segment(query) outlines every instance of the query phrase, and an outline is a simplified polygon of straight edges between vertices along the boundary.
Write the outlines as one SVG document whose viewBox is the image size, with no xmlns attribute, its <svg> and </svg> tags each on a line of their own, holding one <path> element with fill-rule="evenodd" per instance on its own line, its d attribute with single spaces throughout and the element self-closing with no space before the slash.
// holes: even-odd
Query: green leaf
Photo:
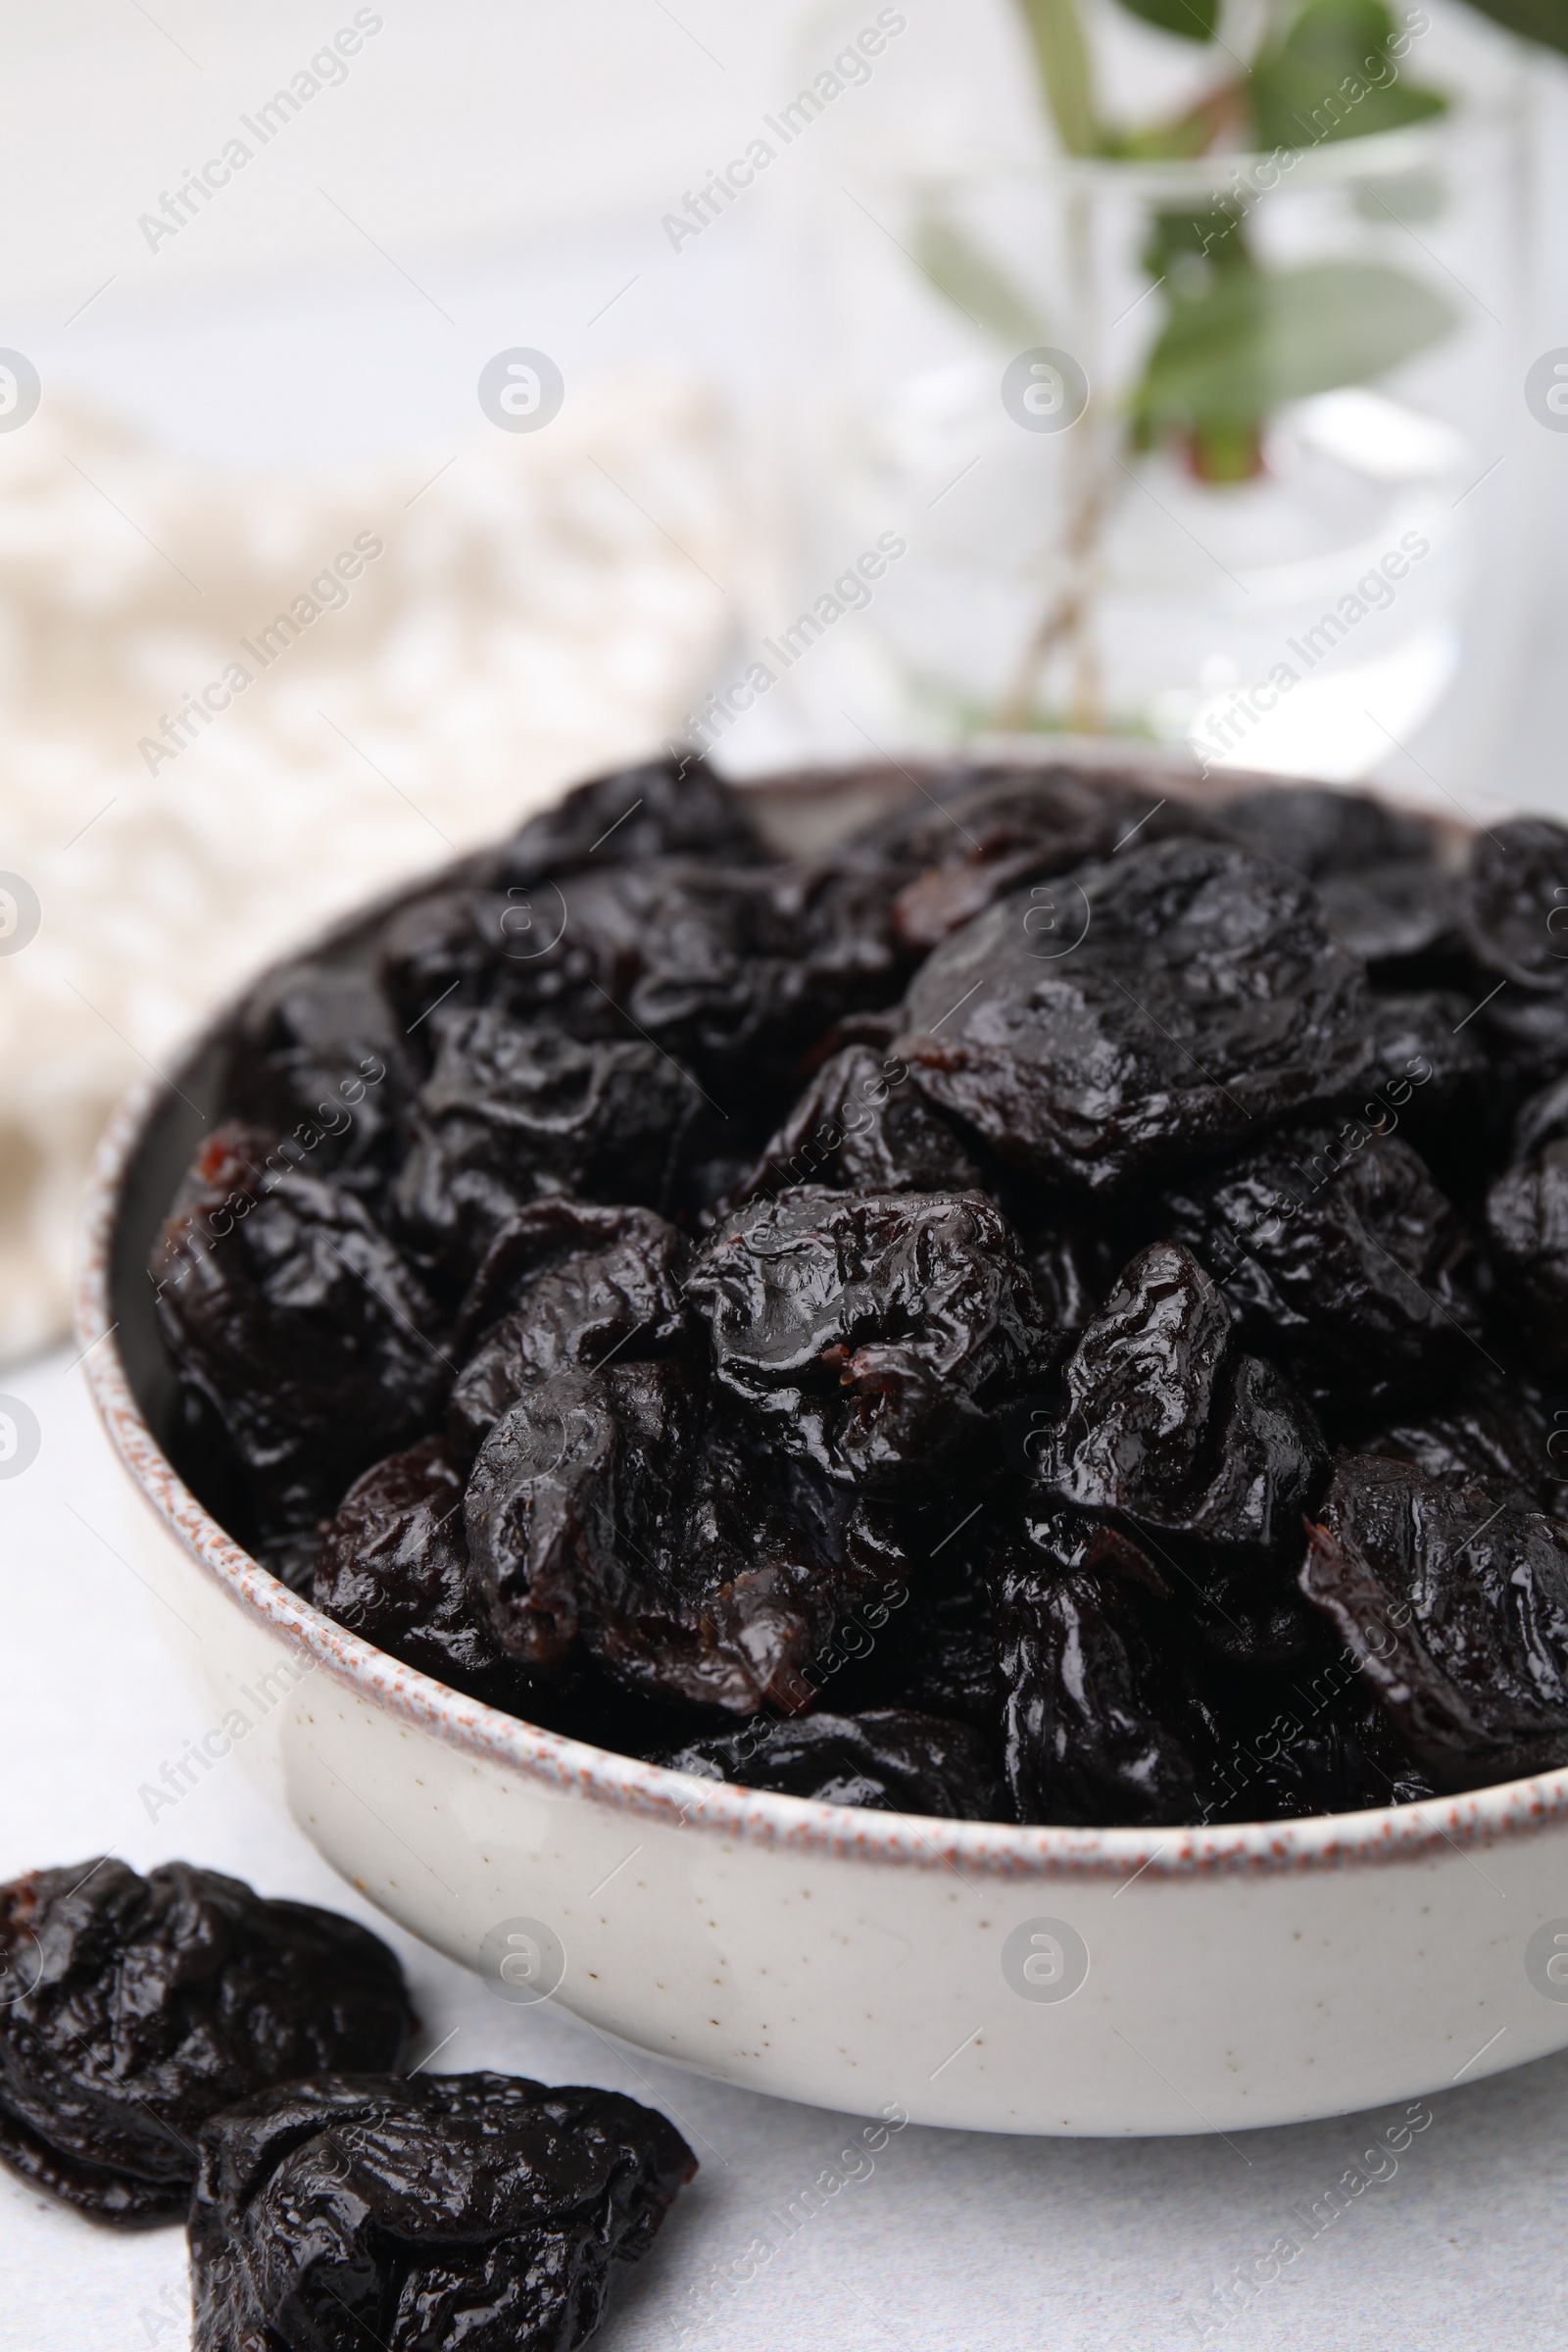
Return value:
<svg viewBox="0 0 1568 2352">
<path fill-rule="evenodd" d="M 1043 345 L 1049 338 L 1027 298 L 951 218 L 933 209 L 921 220 L 916 236 L 916 257 L 923 272 L 956 308 L 1013 351 Z"/>
<path fill-rule="evenodd" d="M 1382 0 L 1309 0 L 1281 40 L 1255 60 L 1249 86 L 1257 145 L 1263 149 L 1307 147 L 1399 127 L 1446 111 L 1446 98 L 1403 81 L 1400 62 L 1390 53 L 1396 24 Z"/>
<path fill-rule="evenodd" d="M 1063 148 L 1073 156 L 1098 153 L 1102 140 L 1096 119 L 1089 55 L 1075 0 L 1019 0 L 1044 93 Z"/>
<path fill-rule="evenodd" d="M 1200 43 L 1211 41 L 1216 31 L 1219 18 L 1219 0 L 1122 0 L 1122 5 L 1132 14 L 1161 29 Z"/>
<path fill-rule="evenodd" d="M 1256 424 L 1285 401 L 1377 378 L 1450 331 L 1456 321 L 1448 304 L 1420 282 L 1380 265 L 1331 262 L 1276 273 L 1238 269 L 1217 272 L 1205 292 L 1175 304 L 1133 399 L 1134 416 L 1145 438 L 1152 431 L 1187 430 L 1215 436 Z"/>
<path fill-rule="evenodd" d="M 1509 30 L 1545 45 L 1568 52 L 1568 0 L 1472 0 L 1474 4 L 1495 22 Z"/>
</svg>

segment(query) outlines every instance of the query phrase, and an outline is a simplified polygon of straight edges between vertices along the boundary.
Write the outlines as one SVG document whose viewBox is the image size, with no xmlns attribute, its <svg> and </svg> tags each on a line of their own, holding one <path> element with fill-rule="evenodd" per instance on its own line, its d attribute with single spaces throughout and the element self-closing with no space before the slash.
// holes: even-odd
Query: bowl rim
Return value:
<svg viewBox="0 0 1568 2352">
<path fill-rule="evenodd" d="M 1482 1788 L 1368 1810 L 1254 1823 L 1102 1829 L 968 1822 L 870 1811 L 700 1779 L 543 1729 L 463 1694 L 379 1650 L 294 1592 L 244 1550 L 188 1491 L 159 1445 L 132 1392 L 111 1320 L 113 1245 L 123 1184 L 152 1123 L 183 1073 L 212 1044 L 260 974 L 229 995 L 174 1056 L 172 1072 L 139 1079 L 114 1111 L 99 1142 L 85 1189 L 79 1229 L 74 1319 L 81 1367 L 113 1448 L 147 1507 L 210 1581 L 298 1661 L 298 1677 L 318 1671 L 390 1717 L 433 1736 L 478 1764 L 497 1764 L 558 1794 L 572 1794 L 698 1836 L 809 1855 L 1006 1881 L 1257 1876 L 1429 1861 L 1474 1846 L 1542 1834 L 1568 1818 L 1568 1767 Z M 290 948 L 263 969 L 322 950 L 450 868 L 413 878 Z M 1224 778 L 1228 791 L 1306 780 L 1231 769 Z M 846 769 L 825 767 L 781 778 L 809 791 Z M 1169 781 L 1170 769 L 1157 754 L 1146 764 Z"/>
</svg>

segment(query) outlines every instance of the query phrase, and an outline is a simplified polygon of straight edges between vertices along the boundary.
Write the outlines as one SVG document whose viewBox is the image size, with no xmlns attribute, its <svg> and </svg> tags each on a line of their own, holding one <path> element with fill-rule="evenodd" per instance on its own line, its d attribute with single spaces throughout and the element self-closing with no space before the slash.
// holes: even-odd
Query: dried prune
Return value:
<svg viewBox="0 0 1568 2352">
<path fill-rule="evenodd" d="M 448 1410 L 448 1432 L 466 1458 L 471 1458 L 498 1418 L 525 1388 L 549 1380 L 560 1371 L 592 1369 L 613 1357 L 640 1360 L 678 1350 L 689 1335 L 682 1282 L 690 1247 L 675 1229 L 650 1209 L 587 1204 L 556 1197 L 521 1209 L 498 1234 L 465 1300 L 454 1345 L 466 1358 L 454 1385 Z"/>
<path fill-rule="evenodd" d="M 1376 1456 L 1342 1456 L 1311 1534 L 1300 1588 L 1338 1633 L 1410 1753 L 1443 1788 L 1464 1788 L 1568 1764 L 1568 1530 L 1487 1482 L 1429 1478 L 1409 1463 Z"/>
<path fill-rule="evenodd" d="M 176 1861 L 140 1876 L 117 1859 L 29 1874 L 0 1888 L 0 1952 L 17 1994 L 0 2007 L 0 2158 L 25 2181 L 101 2220 L 130 2227 L 181 2218 L 197 2169 L 196 2132 L 212 2114 L 290 2077 L 337 2066 L 379 2069 L 397 2066 L 414 2024 L 399 1964 L 379 1938 L 345 1918 L 304 1904 L 265 1900 L 241 1882 Z"/>
<path fill-rule="evenodd" d="M 1051 1358 L 1055 1342 L 1031 1288 L 1015 1235 L 996 1204 L 981 1193 L 862 1195 L 803 1187 L 747 1204 L 721 1221 L 695 1262 L 686 1293 L 694 1310 L 708 1322 L 717 1380 L 760 1419 L 777 1445 L 861 1492 L 892 1495 L 929 1488 L 959 1463 L 982 1469 L 995 1437 L 988 1416 Z"/>
<path fill-rule="evenodd" d="M 1462 900 L 1463 928 L 1469 946 L 1487 980 L 1474 1012 L 1499 1052 L 1533 1085 L 1568 1070 L 1568 830 L 1546 818 L 1515 820 L 1475 834 Z"/>
<path fill-rule="evenodd" d="M 1335 1101 L 1363 1074 L 1371 1058 L 1363 966 L 1332 938 L 1311 885 L 1242 851 L 1180 838 L 1126 853 L 1058 883 L 1049 933 L 1028 896 L 1005 900 L 950 939 L 923 965 L 905 1000 L 907 1029 L 895 1048 L 934 1104 L 968 1124 L 1003 1161 L 1056 1183 L 1105 1193 L 1236 1146 L 1266 1126 Z"/>
<path fill-rule="evenodd" d="M 547 1387 L 527 1390 L 490 1431 L 468 1483 L 466 1510 L 473 1588 L 504 1649 L 544 1673 L 557 1672 L 586 1651 L 609 1677 L 654 1699 L 750 1715 L 765 1703 L 793 1713 L 814 1693 L 809 1672 L 852 1595 L 872 1593 L 907 1573 L 896 1537 L 876 1513 L 828 1488 L 814 1493 L 803 1467 L 748 1451 L 684 1364 L 666 1361 L 557 1376 Z"/>
<path fill-rule="evenodd" d="M 1249 1704 L 1226 1721 L 1230 1744 L 1212 1776 L 1201 1819 L 1231 1822 L 1298 1817 L 1418 1801 L 1437 1792 L 1433 1781 L 1405 1754 L 1393 1726 L 1342 1654 L 1327 1661 L 1315 1674 L 1284 1684 L 1261 1681 L 1248 1690 Z"/>
<path fill-rule="evenodd" d="M 1020 1821 L 1075 1825 L 1174 1823 L 1196 1818 L 1204 1800 L 1205 1775 L 1217 1737 L 1213 1719 L 1181 1653 L 1179 1630 L 1146 1560 L 1127 1574 L 1130 1547 L 1119 1532 L 1064 1510 L 1036 1516 L 1028 1540 L 1009 1544 L 997 1563 L 993 1588 L 1006 1782 Z"/>
<path fill-rule="evenodd" d="M 975 1820 L 1000 1819 L 1005 1810 L 1004 1793 L 988 1742 L 969 1724 L 901 1708 L 872 1708 L 854 1716 L 819 1712 L 782 1721 L 764 1717 L 735 1732 L 702 1739 L 654 1759 L 691 1776 L 827 1802 L 894 1813 Z"/>
<path fill-rule="evenodd" d="M 1545 1144 L 1533 1157 L 1508 1170 L 1489 1191 L 1486 1205 L 1487 1232 L 1494 1268 L 1520 1319 L 1520 1328 L 1538 1366 L 1548 1371 L 1568 1362 L 1568 1139 Z"/>
<path fill-rule="evenodd" d="M 436 1421 L 451 1369 L 441 1344 L 441 1318 L 424 1288 L 357 1198 L 342 1187 L 299 1171 L 267 1133 L 232 1122 L 213 1132 L 185 1180 L 150 1260 L 159 1325 L 182 1380 L 207 1399 L 223 1424 L 249 1484 L 262 1540 L 286 1565 L 318 1517 L 333 1508 L 352 1479 L 390 1448 L 423 1435 Z"/>
<path fill-rule="evenodd" d="M 531 818 L 495 854 L 495 876 L 505 884 L 530 886 L 589 865 L 636 865 L 669 856 L 703 857 L 736 864 L 764 861 L 768 854 L 741 796 L 696 756 L 650 761 L 585 781 Z"/>
<path fill-rule="evenodd" d="M 1109 770 L 1092 773 L 1066 766 L 989 769 L 982 764 L 967 777 L 953 775 L 940 801 L 926 796 L 907 812 L 883 821 L 848 846 L 845 856 L 854 862 L 880 859 L 904 878 L 893 906 L 899 936 L 919 952 L 931 949 L 1026 881 L 1046 880 L 1111 853 L 1132 836 L 1147 844 L 1177 832 L 1201 835 L 1213 829 L 1190 805 L 1155 793 L 1132 777 Z"/>
<path fill-rule="evenodd" d="M 189 2225 L 196 2352 L 355 2352 L 368 2343 L 417 2352 L 569 2352 L 598 2331 L 612 2282 L 612 2267 L 642 2258 L 697 2160 L 664 2117 L 615 2092 L 498 2075 L 398 2077 L 342 2071 L 292 2083 L 237 2104 L 204 2128 Z"/>
<path fill-rule="evenodd" d="M 1553 1418 L 1553 1411 L 1531 1386 L 1516 1376 L 1499 1374 L 1481 1363 L 1461 1387 L 1435 1402 L 1400 1413 L 1356 1439 L 1356 1452 L 1387 1455 L 1410 1462 L 1434 1479 L 1451 1476 L 1486 1481 L 1512 1492 L 1520 1501 L 1559 1518 L 1568 1517 L 1568 1412 Z"/>
<path fill-rule="evenodd" d="M 1331 875 L 1318 884 L 1327 918 L 1339 939 L 1364 959 L 1379 980 L 1412 981 L 1452 968 L 1462 954 L 1459 926 L 1460 878 L 1444 867 L 1407 863 L 1383 864 Z"/>
<path fill-rule="evenodd" d="M 361 1182 L 381 1174 L 390 1155 L 404 1086 L 402 1041 L 388 1004 L 368 974 L 317 962 L 286 965 L 251 993 L 240 1009 L 228 1050 L 224 1099 L 236 1114 L 258 1125 L 282 1131 L 320 1153 L 320 1168 L 330 1167 L 341 1181 Z"/>
<path fill-rule="evenodd" d="M 1283 1130 L 1224 1166 L 1195 1173 L 1167 1195 L 1168 1232 L 1191 1248 L 1218 1282 L 1245 1336 L 1253 1347 L 1274 1352 L 1315 1401 L 1342 1409 L 1422 1377 L 1475 1345 L 1482 1321 L 1474 1285 L 1474 1246 L 1414 1150 L 1356 1119 L 1339 1126 Z"/>
<path fill-rule="evenodd" d="M 1102 1313 L 1085 1331 L 1063 1366 L 1064 1408 L 1056 1425 L 1039 1432 L 1031 1447 L 1037 1485 L 1083 1509 L 1117 1512 L 1148 1532 L 1196 1536 L 1214 1548 L 1268 1556 L 1297 1545 L 1300 1517 L 1319 1490 L 1327 1460 L 1312 1413 L 1272 1365 L 1240 1351 L 1224 1297 L 1188 1249 L 1164 1242 L 1151 1245 L 1126 1267 Z"/>
<path fill-rule="evenodd" d="M 733 1190 L 726 1204 L 731 1208 L 757 1197 L 807 1184 L 861 1193 L 966 1191 L 982 1185 L 981 1170 L 958 1136 L 914 1088 L 903 1064 L 860 1044 L 844 1047 L 821 1065 L 758 1161 Z"/>
<path fill-rule="evenodd" d="M 537 1194 L 565 1193 L 592 1200 L 663 1205 L 671 1193 L 680 1147 L 704 1104 L 696 1082 L 657 1047 L 636 1041 L 580 1042 L 554 1030 L 524 1027 L 492 1007 L 435 1016 L 438 1038 L 434 1066 L 409 1113 L 410 1147 L 395 1192 L 402 1230 L 464 1277 L 471 1275 L 502 1226 Z"/>
<path fill-rule="evenodd" d="M 1424 819 L 1396 810 L 1371 796 L 1330 786 L 1272 787 L 1234 798 L 1220 810 L 1224 823 L 1257 853 L 1273 858 L 1315 880 L 1328 876 L 1352 875 L 1394 863 L 1419 864 L 1432 860 L 1437 851 L 1437 830 Z"/>
</svg>

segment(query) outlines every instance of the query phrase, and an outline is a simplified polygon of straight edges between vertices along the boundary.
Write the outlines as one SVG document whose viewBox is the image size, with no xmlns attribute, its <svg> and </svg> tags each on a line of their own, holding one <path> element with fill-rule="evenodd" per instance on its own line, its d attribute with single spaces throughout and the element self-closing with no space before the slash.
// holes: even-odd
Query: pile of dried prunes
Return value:
<svg viewBox="0 0 1568 2352">
<path fill-rule="evenodd" d="M 1342 789 L 1254 790 L 1213 813 L 1112 771 L 966 761 L 928 770 L 902 806 L 822 857 L 776 856 L 739 793 L 694 760 L 608 775 L 402 901 L 358 952 L 275 969 L 229 1023 L 223 1102 L 158 1239 L 149 1273 L 182 1398 L 174 1456 L 208 1506 L 273 1571 L 396 1658 L 528 1721 L 710 1779 L 905 1814 L 1054 1825 L 1226 1823 L 1394 1804 L 1568 1764 L 1568 830 L 1537 818 L 1455 836 Z"/>
</svg>

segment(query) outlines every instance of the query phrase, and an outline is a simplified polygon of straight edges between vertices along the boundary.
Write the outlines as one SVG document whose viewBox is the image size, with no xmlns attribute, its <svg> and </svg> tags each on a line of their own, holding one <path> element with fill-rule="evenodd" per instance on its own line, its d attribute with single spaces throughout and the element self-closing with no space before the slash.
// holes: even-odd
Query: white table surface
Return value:
<svg viewBox="0 0 1568 2352">
<path fill-rule="evenodd" d="M 655 2101 L 679 2120 L 703 2164 L 648 2262 L 628 2276 L 601 2341 L 607 2352 L 1114 2352 L 1219 2344 L 1231 2352 L 1557 2350 L 1568 2323 L 1561 2178 L 1568 2156 L 1568 2054 L 1433 2097 L 1431 2119 L 1397 2165 L 1206 2338 L 1212 2288 L 1295 2229 L 1291 2210 L 1323 2195 L 1401 2109 L 1217 2139 L 1112 2142 L 1034 2140 L 908 2128 L 788 2240 L 773 2220 L 846 2146 L 847 2118 L 710 2084 L 655 2060 L 632 2062 L 569 2016 L 502 2004 L 462 1970 L 381 1922 L 228 1762 L 149 1824 L 136 1792 L 206 1720 L 164 1651 L 157 1601 L 131 1569 L 130 1512 L 139 1509 L 96 1427 L 80 1374 L 65 1350 L 0 1379 L 38 1415 L 43 1444 L 29 1469 L 0 1484 L 0 1878 L 111 1850 L 142 1869 L 174 1854 L 247 1878 L 265 1892 L 319 1901 L 378 1925 L 403 1956 L 430 2050 L 450 2035 L 441 2068 L 500 2067 L 557 2081 L 594 2081 Z M 180 2352 L 187 2343 L 181 2232 L 169 2229 L 120 2239 L 59 2210 L 0 2173 L 0 2345 L 26 2352 Z M 749 2284 L 687 2304 L 760 2232 L 782 2243 Z"/>
</svg>

